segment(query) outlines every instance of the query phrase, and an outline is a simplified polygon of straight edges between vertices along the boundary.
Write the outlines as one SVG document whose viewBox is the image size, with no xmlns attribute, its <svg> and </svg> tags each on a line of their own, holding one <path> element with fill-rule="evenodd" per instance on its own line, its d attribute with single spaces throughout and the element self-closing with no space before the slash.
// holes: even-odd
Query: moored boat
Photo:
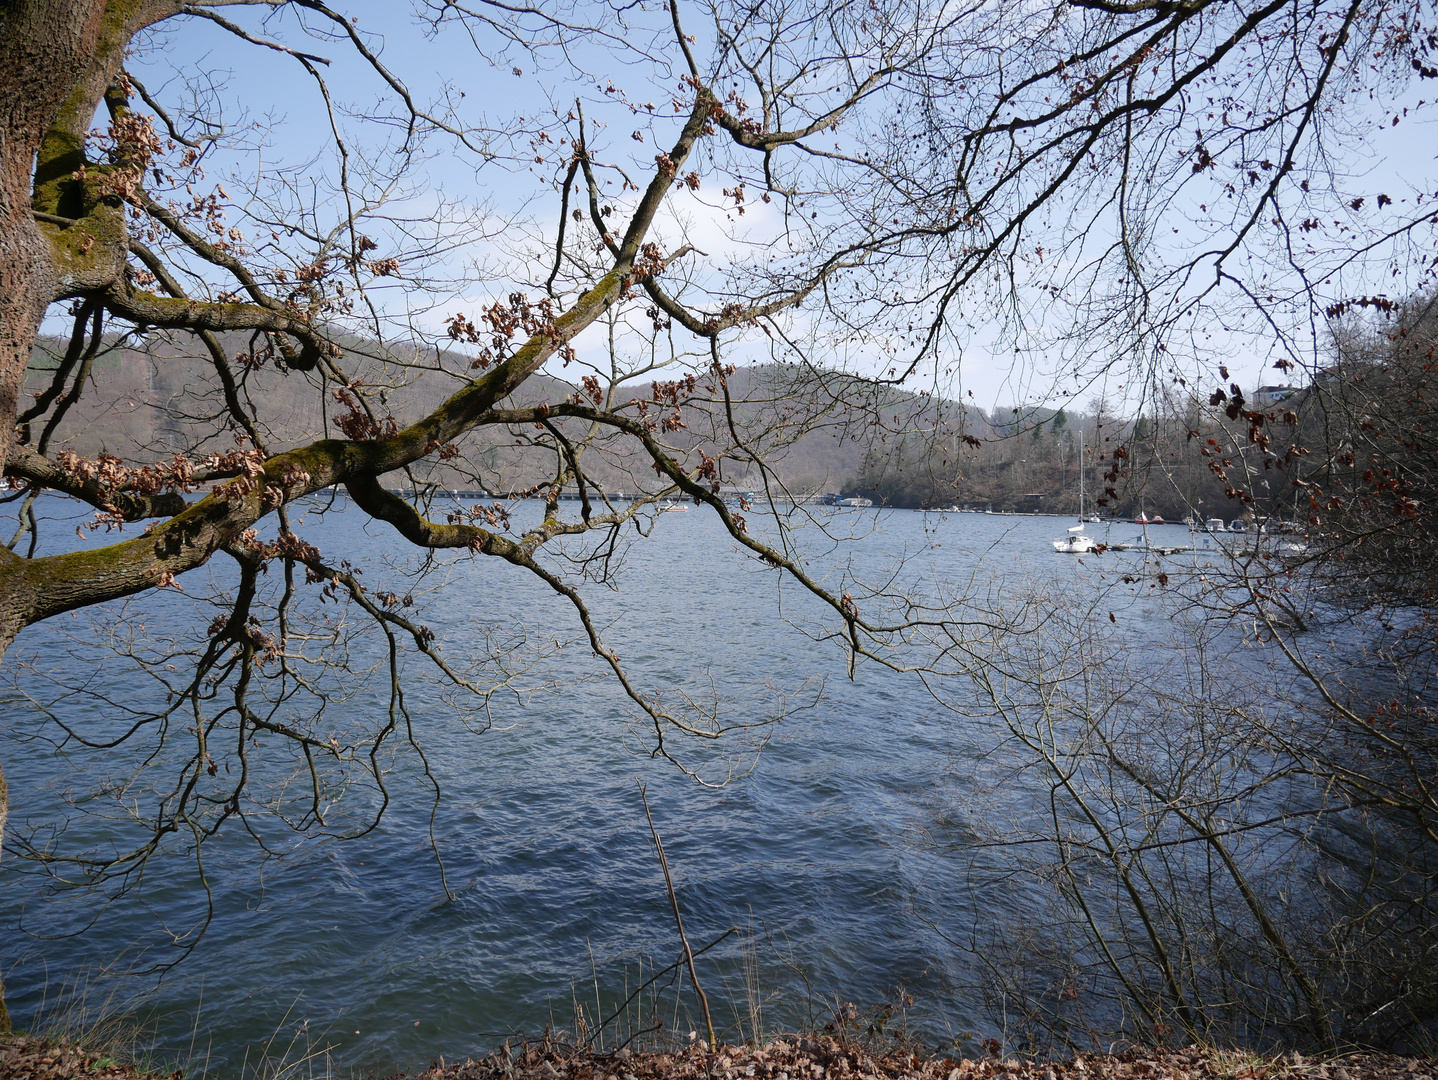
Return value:
<svg viewBox="0 0 1438 1080">
<path fill-rule="evenodd" d="M 1073 554 L 1091 553 L 1097 551 L 1097 542 L 1083 533 L 1085 518 L 1083 507 L 1084 497 L 1084 483 L 1083 460 L 1084 443 L 1080 438 L 1079 447 L 1079 524 L 1068 529 L 1068 536 L 1052 541 L 1055 552 Z"/>
<path fill-rule="evenodd" d="M 1052 541 L 1055 551 L 1059 553 L 1076 554 L 1092 553 L 1096 551 L 1098 544 L 1093 539 L 1083 534 L 1081 525 L 1070 528 L 1068 536 Z"/>
</svg>

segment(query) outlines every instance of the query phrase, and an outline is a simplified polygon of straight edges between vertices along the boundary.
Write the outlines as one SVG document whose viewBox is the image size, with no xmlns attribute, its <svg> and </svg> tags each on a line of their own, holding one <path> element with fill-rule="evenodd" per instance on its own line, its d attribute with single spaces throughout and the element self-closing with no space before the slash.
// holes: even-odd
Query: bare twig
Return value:
<svg viewBox="0 0 1438 1080">
<path fill-rule="evenodd" d="M 715 1031 L 707 997 L 698 978 L 694 963 L 693 953 L 685 932 L 672 878 L 660 835 L 657 831 L 647 799 L 645 785 L 636 779 L 650 828 L 652 837 L 663 872 L 669 897 L 688 968 L 703 1011 L 708 1037 L 708 1047 L 712 1053 L 717 1046 Z"/>
</svg>

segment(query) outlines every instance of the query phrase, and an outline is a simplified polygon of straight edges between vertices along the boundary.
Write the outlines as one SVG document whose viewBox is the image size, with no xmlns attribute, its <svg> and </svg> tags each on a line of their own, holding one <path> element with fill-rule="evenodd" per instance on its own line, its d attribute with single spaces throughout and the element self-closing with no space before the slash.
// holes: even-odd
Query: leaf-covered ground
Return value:
<svg viewBox="0 0 1438 1080">
<path fill-rule="evenodd" d="M 17 1035 L 0 1035 L 0 1078 L 18 1080 L 132 1080 L 149 1075 L 105 1052 L 89 1050 L 85 1046 Z"/>
<path fill-rule="evenodd" d="M 721 1046 L 717 1054 L 709 1054 L 701 1041 L 679 1052 L 598 1052 L 554 1042 L 533 1042 L 497 1050 L 484 1058 L 438 1062 L 413 1080 L 699 1080 L 971 1080 L 1438 1080 L 1438 1059 L 1358 1052 L 1322 1058 L 1297 1054 L 1269 1055 L 1195 1047 L 1178 1050 L 1136 1049 L 1110 1055 L 1086 1055 L 1053 1062 L 995 1058 L 970 1059 L 920 1055 L 902 1048 L 878 1052 L 825 1037 L 779 1039 L 758 1048 Z M 101 1053 L 29 1036 L 0 1036 L 0 1080 L 142 1080 L 147 1074 Z M 255 1076 L 272 1071 L 260 1065 Z"/>
</svg>

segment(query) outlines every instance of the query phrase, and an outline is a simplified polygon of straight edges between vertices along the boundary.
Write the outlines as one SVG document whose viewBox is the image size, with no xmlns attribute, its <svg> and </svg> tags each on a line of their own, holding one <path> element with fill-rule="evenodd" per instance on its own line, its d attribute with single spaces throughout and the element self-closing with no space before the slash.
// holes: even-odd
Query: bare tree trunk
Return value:
<svg viewBox="0 0 1438 1080">
<path fill-rule="evenodd" d="M 23 145 L 17 149 L 5 122 L 0 120 L 0 460 L 4 460 L 13 439 L 17 401 L 25 370 L 51 292 L 49 251 L 32 218 L 29 203 L 29 160 L 17 169 L 16 162 L 34 152 Z M 0 71 L 6 71 L 11 61 L 0 54 Z M 0 87 L 0 97 L 11 96 Z"/>
<path fill-rule="evenodd" d="M 0 461 L 5 460 L 13 438 L 17 398 L 38 328 L 53 291 L 52 250 L 38 228 L 31 213 L 32 167 L 46 132 L 50 130 L 75 87 L 77 76 L 91 60 L 107 14 L 104 0 L 21 0 L 8 6 L 0 26 Z M 75 117 L 76 124 L 89 127 L 90 115 Z"/>
</svg>

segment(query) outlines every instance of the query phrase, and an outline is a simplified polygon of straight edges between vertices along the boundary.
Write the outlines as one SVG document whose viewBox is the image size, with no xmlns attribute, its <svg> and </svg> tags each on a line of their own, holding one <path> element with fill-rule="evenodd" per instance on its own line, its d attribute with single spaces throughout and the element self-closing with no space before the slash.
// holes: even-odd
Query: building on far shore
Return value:
<svg viewBox="0 0 1438 1080">
<path fill-rule="evenodd" d="M 1258 387 L 1254 395 L 1254 401 L 1257 406 L 1265 406 L 1279 403 L 1298 391 L 1298 387 L 1287 385 L 1269 385 Z"/>
</svg>

